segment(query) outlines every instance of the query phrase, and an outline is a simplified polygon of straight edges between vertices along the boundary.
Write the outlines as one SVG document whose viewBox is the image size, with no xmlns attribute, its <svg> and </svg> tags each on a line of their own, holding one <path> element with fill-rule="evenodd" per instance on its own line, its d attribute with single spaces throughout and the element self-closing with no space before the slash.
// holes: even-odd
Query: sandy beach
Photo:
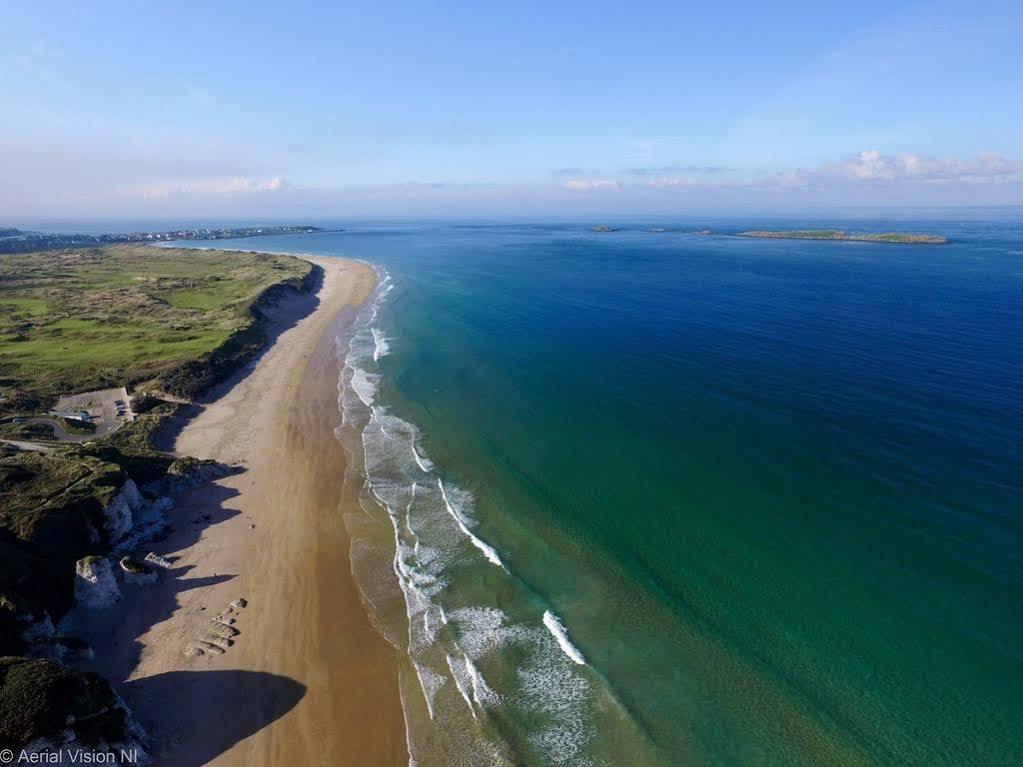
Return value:
<svg viewBox="0 0 1023 767">
<path fill-rule="evenodd" d="M 236 473 L 183 493 L 172 513 L 175 531 L 152 549 L 172 561 L 172 569 L 153 586 L 139 587 L 86 632 L 98 643 L 94 668 L 109 675 L 154 740 L 157 765 L 394 765 L 407 763 L 404 722 L 399 696 L 395 652 L 371 626 L 351 575 L 348 538 L 339 508 L 346 457 L 333 432 L 340 418 L 337 403 L 338 369 L 334 340 L 372 290 L 376 276 L 370 267 L 350 260 L 309 258 L 324 270 L 318 294 L 282 307 L 276 341 L 251 369 L 241 372 L 213 401 L 201 405 L 170 440 L 176 453 L 217 460 L 240 469 Z M 210 621 L 241 597 L 247 604 L 224 617 L 236 634 L 222 656 L 185 657 L 185 648 L 223 630 Z"/>
</svg>

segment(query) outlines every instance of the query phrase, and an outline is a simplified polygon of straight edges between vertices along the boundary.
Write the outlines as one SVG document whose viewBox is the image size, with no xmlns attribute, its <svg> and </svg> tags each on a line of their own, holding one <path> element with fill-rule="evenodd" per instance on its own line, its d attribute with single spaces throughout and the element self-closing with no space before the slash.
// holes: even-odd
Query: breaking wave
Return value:
<svg viewBox="0 0 1023 767">
<path fill-rule="evenodd" d="M 585 665 L 585 660 L 582 654 L 569 640 L 566 630 L 558 617 L 548 610 L 544 612 L 543 619 L 543 623 L 553 636 L 564 653 L 568 657 L 575 663 L 581 665 Z"/>
<path fill-rule="evenodd" d="M 381 358 L 388 355 L 390 350 L 387 337 L 378 329 L 374 327 L 371 331 L 374 341 L 374 348 L 373 357 L 375 363 Z"/>
<path fill-rule="evenodd" d="M 402 627 L 383 633 L 407 656 L 411 682 L 402 686 L 412 764 L 479 765 L 523 764 L 586 765 L 601 763 L 587 754 L 594 735 L 594 697 L 601 680 L 590 672 L 581 652 L 570 642 L 564 624 L 515 576 L 494 545 L 477 532 L 474 495 L 442 476 L 422 447 L 422 433 L 376 400 L 386 371 L 380 363 L 399 339 L 387 335 L 377 322 L 381 308 L 395 287 L 390 275 L 381 268 L 376 292 L 353 326 L 346 350 L 339 389 L 342 426 L 338 432 L 343 444 L 361 447 L 354 457 L 363 509 L 374 519 L 386 520 L 394 555 L 389 568 L 400 591 Z M 360 578 L 356 558 L 365 556 L 366 543 L 353 537 L 353 567 L 372 613 L 390 602 L 380 594 L 382 575 Z"/>
<path fill-rule="evenodd" d="M 442 480 L 438 477 L 437 482 L 444 504 L 445 508 L 455 521 L 461 531 L 471 542 L 477 548 L 482 552 L 488 561 L 497 566 L 506 569 L 495 549 L 472 533 L 468 527 L 465 519 L 460 512 L 452 503 L 445 490 Z"/>
</svg>

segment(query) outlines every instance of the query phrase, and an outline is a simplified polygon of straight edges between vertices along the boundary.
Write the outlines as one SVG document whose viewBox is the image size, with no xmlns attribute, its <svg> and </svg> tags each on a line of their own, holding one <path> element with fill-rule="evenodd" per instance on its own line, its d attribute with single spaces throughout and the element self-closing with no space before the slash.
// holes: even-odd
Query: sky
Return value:
<svg viewBox="0 0 1023 767">
<path fill-rule="evenodd" d="M 5 37 L 0 58 L 0 225 L 22 217 L 240 216 L 283 217 L 564 214 L 827 209 L 841 207 L 1023 205 L 1023 4 L 1004 2 L 747 1 L 683 2 L 317 2 L 0 2 Z"/>
</svg>

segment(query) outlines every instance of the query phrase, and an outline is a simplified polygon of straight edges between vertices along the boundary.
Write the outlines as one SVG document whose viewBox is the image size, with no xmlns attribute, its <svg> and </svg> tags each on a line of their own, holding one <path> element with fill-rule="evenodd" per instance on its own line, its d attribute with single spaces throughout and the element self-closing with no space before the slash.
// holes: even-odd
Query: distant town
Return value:
<svg viewBox="0 0 1023 767">
<path fill-rule="evenodd" d="M 123 243 L 148 243 L 184 240 L 214 240 L 329 231 L 318 227 L 308 226 L 271 226 L 265 227 L 221 228 L 204 227 L 160 232 L 141 232 L 91 235 L 85 234 L 50 234 L 0 228 L 0 253 L 17 253 L 58 248 L 89 246 Z"/>
</svg>

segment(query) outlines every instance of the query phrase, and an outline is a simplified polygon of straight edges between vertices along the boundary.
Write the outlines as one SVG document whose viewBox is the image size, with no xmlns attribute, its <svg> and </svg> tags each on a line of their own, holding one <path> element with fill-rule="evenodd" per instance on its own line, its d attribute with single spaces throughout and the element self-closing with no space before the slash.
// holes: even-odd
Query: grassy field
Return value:
<svg viewBox="0 0 1023 767">
<path fill-rule="evenodd" d="M 184 364 L 195 364 L 228 347 L 253 343 L 251 304 L 272 285 L 282 283 L 298 287 L 311 271 L 309 263 L 292 257 L 250 253 L 117 245 L 100 248 L 69 249 L 0 257 L 0 398 L 0 412 L 23 410 L 26 405 L 46 406 L 59 394 L 155 380 L 157 386 L 174 378 L 178 389 L 189 388 L 179 372 Z"/>
</svg>

